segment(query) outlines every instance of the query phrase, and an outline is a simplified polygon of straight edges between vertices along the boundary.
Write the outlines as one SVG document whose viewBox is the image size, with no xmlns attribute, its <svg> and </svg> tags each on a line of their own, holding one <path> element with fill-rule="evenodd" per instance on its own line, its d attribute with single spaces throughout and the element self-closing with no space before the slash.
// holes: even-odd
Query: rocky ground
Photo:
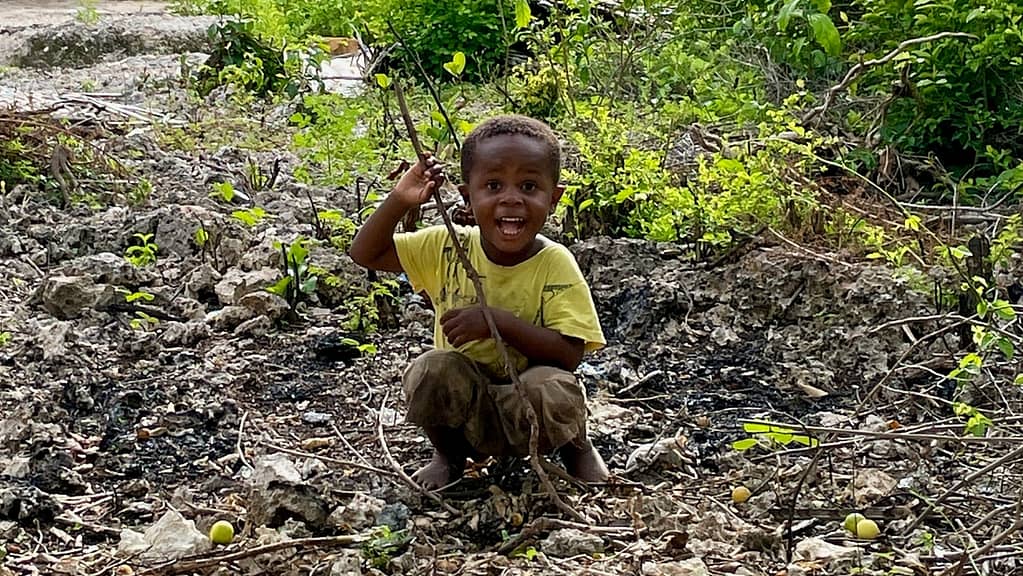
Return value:
<svg viewBox="0 0 1023 576">
<path fill-rule="evenodd" d="M 124 183 L 64 208 L 53 189 L 17 186 L 0 196 L 0 435 L 0 574 L 644 574 L 931 574 L 963 561 L 964 573 L 1009 574 L 1017 567 L 1012 537 L 981 548 L 1012 525 L 1018 475 L 1011 466 L 973 475 L 1013 447 L 1017 419 L 1005 418 L 987 441 L 959 442 L 963 421 L 952 413 L 940 375 L 954 367 L 956 343 L 933 333 L 953 323 L 934 314 L 933 297 L 903 273 L 765 235 L 719 263 L 689 263 L 677 246 L 601 237 L 570 246 L 592 286 L 610 346 L 588 357 L 578 371 L 590 394 L 592 435 L 614 474 L 605 485 L 583 487 L 555 481 L 561 495 L 585 520 L 570 519 L 553 506 L 525 462 L 481 462 L 436 502 L 401 480 L 430 456 L 420 431 L 403 423 L 399 379 L 404 365 L 429 346 L 433 312 L 406 288 L 380 312 L 381 331 L 369 334 L 340 327 L 353 300 L 372 290 L 374 279 L 326 242 L 311 248 L 309 260 L 322 277 L 316 295 L 292 314 L 286 301 L 265 289 L 282 277 L 279 243 L 318 236 L 314 206 L 355 214 L 359 201 L 350 190 L 304 186 L 291 176 L 299 160 L 274 139 L 288 133 L 289 106 L 254 104 L 239 118 L 221 101 L 190 97 L 182 84 L 181 65 L 202 60 L 208 18 L 106 14 L 92 27 L 74 20 L 1 29 L 0 101 L 21 111 L 40 110 L 92 128 L 96 144 L 124 165 Z M 841 520 L 855 509 L 878 521 L 881 537 L 863 541 L 842 530 Z M 212 547 L 205 533 L 216 520 L 232 521 L 239 534 L 228 547 Z M 155 264 L 135 265 L 126 259 L 142 235 L 157 247 Z M 273 217 L 249 227 L 231 213 L 260 206 Z M 211 185 L 226 181 L 247 195 L 228 202 L 210 195 Z M 772 434 L 742 424 L 751 419 L 787 423 Z M 748 502 L 732 502 L 732 488 L 742 484 L 753 492 Z M 269 175 L 277 165 L 279 177 L 252 185 L 252 167 Z M 740 453 L 732 443 L 753 436 L 758 444 Z M 361 353 L 347 338 L 375 345 L 375 354 Z M 182 141 L 210 130 L 201 146 L 184 146 Z"/>
</svg>

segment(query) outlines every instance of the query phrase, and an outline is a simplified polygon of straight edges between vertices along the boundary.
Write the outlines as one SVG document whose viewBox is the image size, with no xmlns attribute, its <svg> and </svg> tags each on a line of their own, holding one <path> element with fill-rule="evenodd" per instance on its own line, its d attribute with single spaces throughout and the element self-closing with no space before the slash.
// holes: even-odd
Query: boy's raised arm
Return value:
<svg viewBox="0 0 1023 576">
<path fill-rule="evenodd" d="M 393 239 L 393 235 L 398 224 L 409 209 L 429 201 L 433 193 L 443 182 L 443 166 L 427 153 L 425 159 L 417 163 L 405 173 L 381 205 L 377 208 L 355 236 L 349 252 L 350 257 L 358 264 L 370 269 L 395 272 L 401 272 L 402 270 Z"/>
</svg>

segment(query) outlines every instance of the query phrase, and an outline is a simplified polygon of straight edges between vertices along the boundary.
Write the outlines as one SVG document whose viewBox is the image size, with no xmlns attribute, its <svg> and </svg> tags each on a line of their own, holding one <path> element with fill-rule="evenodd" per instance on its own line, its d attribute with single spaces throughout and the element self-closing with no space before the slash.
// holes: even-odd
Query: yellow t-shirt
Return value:
<svg viewBox="0 0 1023 576">
<path fill-rule="evenodd" d="M 508 267 L 493 264 L 484 253 L 478 227 L 455 227 L 472 264 L 479 273 L 488 306 L 510 311 L 518 318 L 584 341 L 586 351 L 592 351 L 606 344 L 589 288 L 574 258 L 567 248 L 560 244 L 541 237 L 546 244 L 536 255 L 517 265 Z M 439 349 L 453 349 L 444 336 L 440 319 L 447 311 L 478 304 L 472 282 L 461 265 L 445 226 L 434 226 L 416 232 L 395 234 L 394 241 L 400 262 L 414 290 L 425 290 L 432 300 L 435 309 L 434 346 Z M 492 338 L 466 343 L 458 350 L 486 367 L 495 376 L 506 377 L 506 371 Z M 509 346 L 509 351 L 521 371 L 529 364 L 525 357 Z"/>
</svg>

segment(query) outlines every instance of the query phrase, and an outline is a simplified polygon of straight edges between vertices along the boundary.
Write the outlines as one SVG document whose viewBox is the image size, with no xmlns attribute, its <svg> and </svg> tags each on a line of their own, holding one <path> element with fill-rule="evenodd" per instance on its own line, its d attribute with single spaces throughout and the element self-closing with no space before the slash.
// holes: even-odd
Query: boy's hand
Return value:
<svg viewBox="0 0 1023 576">
<path fill-rule="evenodd" d="M 443 170 L 444 165 L 438 162 L 430 153 L 426 151 L 425 158 L 414 165 L 404 174 L 395 186 L 391 194 L 410 207 L 420 205 L 430 200 L 434 190 L 439 188 L 444 180 Z"/>
<path fill-rule="evenodd" d="M 482 306 L 471 306 L 469 307 L 450 310 L 441 317 L 442 329 L 449 343 L 456 348 L 473 341 L 480 340 L 493 337 L 484 317 Z M 497 324 L 502 311 L 490 308 Z"/>
</svg>

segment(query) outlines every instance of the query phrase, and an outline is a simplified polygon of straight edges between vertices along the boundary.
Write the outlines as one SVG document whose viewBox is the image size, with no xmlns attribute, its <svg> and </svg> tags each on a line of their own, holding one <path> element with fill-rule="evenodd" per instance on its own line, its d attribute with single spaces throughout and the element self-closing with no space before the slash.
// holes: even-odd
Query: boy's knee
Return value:
<svg viewBox="0 0 1023 576">
<path fill-rule="evenodd" d="M 550 401 L 553 395 L 561 403 L 567 402 L 585 405 L 585 392 L 572 373 L 555 367 L 537 366 L 524 371 L 520 376 L 520 380 L 526 393 L 527 397 L 534 406 L 538 407 L 543 403 Z"/>
<path fill-rule="evenodd" d="M 408 406 L 408 421 L 423 425 L 436 425 L 457 426 L 464 417 L 473 399 L 475 388 L 479 379 L 479 373 L 473 362 L 465 356 L 457 352 L 446 350 L 432 350 L 416 358 L 405 371 L 402 381 L 403 389 Z"/>
</svg>

